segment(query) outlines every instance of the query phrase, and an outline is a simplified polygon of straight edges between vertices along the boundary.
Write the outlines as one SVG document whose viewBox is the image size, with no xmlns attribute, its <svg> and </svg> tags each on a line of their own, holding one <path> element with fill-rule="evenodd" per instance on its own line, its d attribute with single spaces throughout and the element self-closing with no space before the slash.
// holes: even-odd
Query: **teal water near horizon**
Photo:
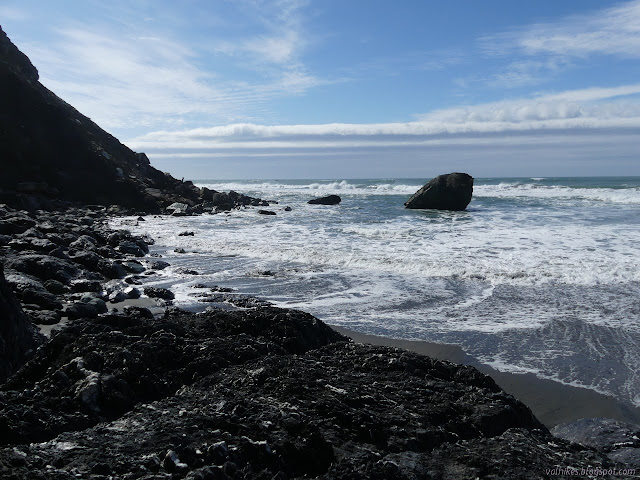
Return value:
<svg viewBox="0 0 640 480">
<path fill-rule="evenodd" d="M 600 177 L 566 178 L 537 177 L 533 178 L 475 178 L 473 200 L 465 212 L 405 210 L 403 203 L 428 179 L 383 179 L 195 181 L 196 185 L 220 191 L 234 190 L 278 203 L 268 207 L 278 215 L 265 217 L 252 208 L 226 214 L 179 217 L 113 220 L 137 233 L 149 233 L 156 241 L 153 250 L 173 265 L 145 281 L 158 286 L 170 286 L 176 293 L 176 304 L 196 310 L 207 306 L 198 302 L 199 284 L 232 287 L 237 293 L 259 296 L 280 306 L 308 311 L 329 323 L 370 334 L 457 344 L 479 360 L 503 371 L 528 372 L 568 384 L 588 387 L 640 406 L 640 177 Z M 336 193 L 343 199 L 339 206 L 307 205 L 310 198 Z M 193 237 L 178 237 L 184 229 L 196 232 Z M 182 255 L 172 252 L 178 245 L 188 252 Z M 187 270 L 197 270 L 201 275 L 190 275 Z"/>
</svg>

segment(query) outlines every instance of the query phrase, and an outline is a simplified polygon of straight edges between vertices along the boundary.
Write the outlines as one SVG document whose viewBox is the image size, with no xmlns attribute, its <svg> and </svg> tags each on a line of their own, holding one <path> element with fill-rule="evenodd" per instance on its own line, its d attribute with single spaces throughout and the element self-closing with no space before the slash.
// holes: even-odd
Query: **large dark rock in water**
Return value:
<svg viewBox="0 0 640 480">
<path fill-rule="evenodd" d="M 336 205 L 340 203 L 341 201 L 341 197 L 337 195 L 329 195 L 327 196 L 326 196 L 310 200 L 307 202 L 308 204 L 329 205 Z"/>
<path fill-rule="evenodd" d="M 14 45 L 0 27 L 0 135 L 0 157 L 2 161 L 2 173 L 0 177 L 0 202 L 29 209 L 46 208 L 57 200 L 107 205 L 115 204 L 140 210 L 157 211 L 162 207 L 177 201 L 192 204 L 196 202 L 200 193 L 190 182 L 182 182 L 152 167 L 146 155 L 131 150 L 38 82 L 38 72 L 25 55 Z"/>
<path fill-rule="evenodd" d="M 22 365 L 42 341 L 42 337 L 37 332 L 27 317 L 23 312 L 19 303 L 14 296 L 5 280 L 3 267 L 0 263 L 0 384 L 4 381 Z"/>
<path fill-rule="evenodd" d="M 405 208 L 416 209 L 431 209 L 460 211 L 465 209 L 470 202 L 472 197 L 473 187 L 473 177 L 465 173 L 451 173 L 449 174 L 441 175 L 431 180 L 413 195 L 405 204 Z"/>
</svg>

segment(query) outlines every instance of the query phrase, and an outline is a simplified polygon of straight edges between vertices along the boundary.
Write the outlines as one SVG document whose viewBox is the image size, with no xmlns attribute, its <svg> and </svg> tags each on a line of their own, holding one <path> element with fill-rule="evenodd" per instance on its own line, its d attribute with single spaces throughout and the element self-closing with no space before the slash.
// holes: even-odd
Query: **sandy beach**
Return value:
<svg viewBox="0 0 640 480">
<path fill-rule="evenodd" d="M 532 374 L 517 374 L 500 372 L 487 365 L 482 364 L 467 354 L 459 346 L 419 341 L 401 340 L 358 333 L 342 327 L 332 326 L 337 331 L 348 336 L 358 343 L 396 347 L 455 363 L 471 365 L 492 377 L 500 387 L 528 406 L 539 420 L 549 428 L 582 418 L 610 418 L 638 424 L 640 420 L 640 408 L 631 405 L 589 389 L 565 385 L 551 380 L 541 379 Z"/>
</svg>

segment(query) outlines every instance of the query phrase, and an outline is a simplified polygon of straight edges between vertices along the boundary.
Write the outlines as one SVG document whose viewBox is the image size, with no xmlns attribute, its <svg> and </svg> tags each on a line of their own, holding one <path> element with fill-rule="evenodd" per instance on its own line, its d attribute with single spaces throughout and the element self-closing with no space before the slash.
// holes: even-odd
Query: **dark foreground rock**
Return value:
<svg viewBox="0 0 640 480">
<path fill-rule="evenodd" d="M 452 173 L 439 176 L 431 180 L 420 189 L 405 203 L 405 207 L 411 209 L 427 209 L 450 210 L 457 211 L 464 210 L 471 201 L 473 189 L 473 177 L 465 173 Z"/>
<path fill-rule="evenodd" d="M 103 316 L 93 320 L 77 321 L 52 337 L 18 373 L 0 390 L 0 445 L 47 441 L 62 432 L 83 429 L 102 421 L 115 419 L 140 402 L 149 402 L 172 395 L 180 388 L 230 365 L 239 364 L 267 355 L 299 354 L 344 338 L 308 314 L 265 308 L 245 313 L 216 310 L 198 316 L 179 311 L 169 312 L 164 319 L 150 319 L 133 309 L 129 314 Z"/>
<path fill-rule="evenodd" d="M 308 204 L 327 205 L 336 205 L 340 203 L 341 201 L 341 197 L 337 195 L 329 195 L 327 196 L 326 196 L 310 200 L 307 202 Z"/>
<path fill-rule="evenodd" d="M 242 479 L 265 478 L 399 478 L 545 478 L 545 471 L 558 466 L 613 468 L 617 464 L 596 451 L 553 438 L 524 405 L 502 391 L 490 378 L 467 366 L 459 366 L 397 349 L 352 344 L 309 314 L 270 307 L 259 307 L 242 311 L 211 310 L 199 315 L 170 309 L 163 319 L 150 319 L 136 311 L 74 322 L 52 338 L 0 391 L 0 438 L 7 447 L 0 449 L 0 476 L 8 479 L 135 478 Z"/>
<path fill-rule="evenodd" d="M 39 335 L 29 319 L 24 313 L 19 303 L 13 294 L 5 279 L 2 265 L 0 263 L 0 383 L 2 383 L 22 365 L 42 342 L 43 338 Z"/>
</svg>

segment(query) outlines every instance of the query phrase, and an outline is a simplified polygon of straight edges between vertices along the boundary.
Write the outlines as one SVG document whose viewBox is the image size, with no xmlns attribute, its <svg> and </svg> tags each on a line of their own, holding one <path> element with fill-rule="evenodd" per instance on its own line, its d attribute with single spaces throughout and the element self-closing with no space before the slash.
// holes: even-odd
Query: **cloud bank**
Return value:
<svg viewBox="0 0 640 480">
<path fill-rule="evenodd" d="M 469 171 L 479 176 L 563 175 L 572 176 L 591 175 L 640 174 L 640 83 L 612 88 L 592 88 L 542 95 L 528 99 L 519 99 L 433 111 L 419 116 L 415 122 L 366 124 L 273 125 L 269 126 L 246 123 L 184 130 L 154 132 L 126 141 L 131 148 L 147 152 L 152 160 L 167 170 L 183 171 L 187 164 L 193 168 L 189 173 L 192 178 L 236 178 L 248 172 L 247 178 L 273 178 L 272 170 L 286 170 L 288 177 L 370 177 L 427 176 L 450 170 Z"/>
<path fill-rule="evenodd" d="M 534 132 L 543 135 L 585 131 L 615 129 L 636 135 L 640 130 L 640 83 L 613 88 L 592 88 L 545 95 L 529 99 L 520 99 L 438 110 L 418 116 L 418 121 L 404 123 L 293 125 L 265 126 L 248 123 L 175 131 L 157 131 L 129 140 L 128 144 L 135 148 L 152 150 L 167 149 L 173 150 L 242 148 L 253 149 L 257 147 L 298 148 L 306 145 L 311 148 L 347 146 L 422 144 L 437 140 L 441 143 L 448 141 L 454 143 L 480 141 L 472 139 L 500 134 L 526 134 Z"/>
</svg>

